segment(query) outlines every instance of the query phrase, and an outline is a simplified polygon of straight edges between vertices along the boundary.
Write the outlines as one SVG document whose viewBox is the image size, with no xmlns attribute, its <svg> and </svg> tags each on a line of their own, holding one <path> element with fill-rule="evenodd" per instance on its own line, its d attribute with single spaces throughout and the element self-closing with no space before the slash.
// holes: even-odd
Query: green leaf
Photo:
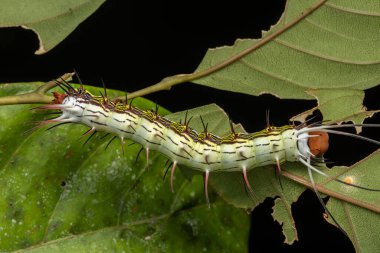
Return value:
<svg viewBox="0 0 380 253">
<path fill-rule="evenodd" d="M 158 248 L 175 252 L 187 245 L 187 251 L 199 251 L 205 248 L 212 251 L 240 251 L 246 248 L 245 238 L 248 232 L 248 217 L 243 210 L 238 210 L 224 204 L 215 193 L 211 192 L 212 209 L 208 209 L 204 203 L 203 180 L 192 168 L 181 167 L 182 173 L 175 173 L 175 195 L 170 193 L 168 180 L 163 181 L 165 170 L 165 159 L 157 153 L 151 155 L 150 163 L 148 168 L 143 154 L 135 161 L 140 149 L 139 145 L 127 146 L 124 156 L 118 142 L 114 142 L 104 151 L 109 139 L 95 138 L 85 146 L 78 138 L 86 129 L 79 125 L 61 126 L 50 131 L 26 132 L 25 136 L 19 135 L 30 127 L 24 123 L 45 118 L 44 113 L 27 110 L 30 106 L 15 106 L 3 106 L 0 110 L 0 120 L 5 123 L 0 126 L 0 182 L 2 189 L 0 196 L 0 211 L 5 214 L 0 222 L 1 231 L 0 236 L 1 250 L 6 251 L 20 249 L 27 251 L 62 251 L 75 249 L 79 252 L 90 247 L 96 250 L 139 250 L 144 251 Z M 289 163 L 282 166 L 282 188 L 271 166 L 256 168 L 249 171 L 249 180 L 254 192 L 252 196 L 248 195 L 240 172 L 211 173 L 210 184 L 218 195 L 231 204 L 239 208 L 252 209 L 268 197 L 276 198 L 272 216 L 282 225 L 286 243 L 292 243 L 298 239 L 291 210 L 291 204 L 296 201 L 309 182 L 307 170 L 298 163 Z M 380 209 L 379 193 L 353 188 L 337 183 L 318 175 L 314 176 L 320 192 L 332 196 L 328 205 L 333 215 L 348 233 L 357 250 L 380 246 L 375 234 L 380 223 L 379 215 Z M 186 113 L 188 118 L 193 117 L 190 125 L 199 131 L 203 130 L 199 115 L 208 123 L 209 130 L 223 136 L 231 131 L 227 115 L 218 107 L 213 104 L 166 116 L 172 120 L 183 120 Z M 344 179 L 352 176 L 354 183 L 369 187 L 377 186 L 378 168 L 380 153 L 376 152 L 370 157 L 350 168 L 336 167 L 332 169 L 319 168 L 334 178 Z M 10 84 L 0 86 L 1 96 L 23 93 L 34 89 L 37 84 Z M 154 108 L 155 104 L 141 99 L 136 99 L 133 104 L 141 108 Z M 110 98 L 121 94 L 114 91 L 108 91 Z M 98 89 L 87 87 L 96 94 Z M 167 110 L 161 109 L 160 114 L 167 114 Z"/>
<path fill-rule="evenodd" d="M 209 50 L 195 72 L 206 71 L 220 64 L 226 63 L 232 58 L 268 39 L 267 43 L 226 66 L 218 71 L 195 80 L 195 83 L 225 90 L 255 95 L 269 93 L 281 98 L 294 99 L 317 99 L 319 104 L 318 109 L 330 120 L 338 120 L 364 111 L 362 103 L 364 94 L 363 90 L 374 86 L 380 83 L 380 51 L 378 47 L 380 40 L 379 26 L 380 22 L 380 6 L 377 1 L 369 1 L 365 0 L 357 1 L 330 0 L 310 14 L 306 16 L 297 23 L 293 23 L 317 3 L 322 1 L 310 0 L 306 1 L 288 0 L 283 14 L 279 22 L 268 31 L 263 33 L 262 39 L 238 39 L 233 46 L 226 46 Z M 332 116 L 330 108 L 338 108 Z M 271 38 L 275 33 L 282 32 L 277 37 Z"/>
<path fill-rule="evenodd" d="M 348 234 L 357 252 L 376 252 L 380 247 L 380 243 L 378 239 L 378 227 L 380 224 L 380 215 L 370 210 L 364 209 L 346 202 L 332 198 L 328 203 L 327 208 L 338 215 L 333 215 Z M 378 165 L 380 164 L 380 150 L 379 150 L 359 163 L 354 165 L 348 169 L 346 168 L 333 168 L 340 174 L 342 174 L 341 179 L 348 177 L 350 179 L 356 184 L 360 184 L 365 186 L 378 185 L 379 173 Z M 362 191 L 362 190 L 346 186 L 338 185 L 329 183 L 328 187 L 335 191 L 347 192 L 349 196 L 369 205 L 376 206 L 380 211 L 380 194 L 377 192 Z M 330 216 L 327 221 L 332 222 Z"/>
<path fill-rule="evenodd" d="M 274 166 L 269 166 L 251 169 L 248 176 L 255 195 L 249 196 L 245 187 L 241 172 L 223 172 L 210 174 L 210 184 L 223 199 L 237 207 L 251 210 L 268 197 L 276 198 L 272 217 L 282 225 L 286 243 L 292 244 L 298 237 L 291 211 L 291 204 L 297 200 L 306 187 L 291 179 L 282 177 L 280 186 L 279 180 L 274 176 Z M 333 203 L 348 207 L 353 211 L 341 210 L 334 207 L 329 209 L 346 231 L 353 242 L 356 249 L 363 252 L 371 252 L 371 250 L 362 250 L 371 247 L 375 249 L 380 247 L 380 243 L 377 239 L 376 227 L 380 226 L 380 193 L 351 187 L 326 178 L 318 174 L 313 173 L 318 186 L 323 188 L 330 194 L 339 194 L 338 199 L 331 196 L 328 207 Z M 380 156 L 379 151 L 350 168 L 342 167 L 334 167 L 330 170 L 326 167 L 318 168 L 332 178 L 343 180 L 347 177 L 354 178 L 354 184 L 374 188 L 378 185 L 379 172 L 378 167 Z M 230 128 L 227 115 L 215 104 L 186 111 L 188 117 L 195 117 L 190 125 L 201 132 L 203 128 L 201 122 L 195 118 L 201 114 L 203 119 L 207 122 L 210 130 L 219 135 L 224 135 L 230 132 Z M 302 181 L 309 181 L 307 170 L 303 165 L 296 163 L 288 163 L 282 166 L 282 170 L 290 173 Z M 184 117 L 182 112 L 167 116 L 173 120 L 179 120 Z M 189 168 L 181 168 L 185 174 L 189 174 Z M 366 217 L 366 221 L 362 220 L 361 216 Z M 350 202 L 355 203 L 360 206 L 350 204 Z M 347 225 L 347 220 L 352 223 Z M 370 205 L 372 210 L 367 209 Z"/>
<path fill-rule="evenodd" d="M 177 252 L 241 252 L 247 250 L 246 238 L 248 237 L 249 217 L 244 210 L 239 210 L 215 198 L 211 210 L 205 205 L 202 177 L 195 177 L 190 181 L 186 179 L 178 172 L 175 176 L 175 194 L 171 193 L 168 179 L 163 180 L 165 172 L 165 158 L 159 154 L 151 152 L 149 167 L 143 154 L 134 163 L 141 146 L 126 144 L 124 156 L 119 141 L 113 141 L 105 151 L 106 146 L 111 137 L 100 138 L 105 134 L 100 134 L 84 145 L 85 140 L 78 137 L 88 129 L 80 125 L 63 125 L 47 131 L 41 129 L 34 132 L 29 131 L 33 126 L 31 122 L 41 120 L 49 116 L 38 110 L 30 110 L 30 105 L 10 105 L 0 107 L 0 183 L 2 187 L 0 194 L 0 211 L 2 215 L 0 221 L 0 251 L 5 252 L 16 250 L 23 252 L 111 252 L 117 251 L 136 252 L 158 251 Z M 0 86 L 0 96 L 19 94 L 34 90 L 38 84 L 20 83 Z M 156 104 L 142 99 L 134 99 L 133 104 L 141 108 L 154 108 Z M 123 93 L 109 90 L 108 94 L 112 97 Z M 102 89 L 88 88 L 95 94 Z M 160 114 L 167 114 L 167 110 L 161 109 Z"/>
<path fill-rule="evenodd" d="M 226 173 L 215 173 L 210 176 L 211 184 L 222 197 L 228 202 L 238 207 L 252 209 L 260 203 L 267 197 L 277 197 L 274 207 L 273 218 L 283 226 L 283 232 L 285 236 L 285 242 L 290 243 L 298 239 L 291 210 L 291 204 L 297 200 L 299 196 L 305 189 L 305 187 L 288 178 L 282 177 L 282 189 L 271 167 L 260 167 L 249 171 L 249 180 L 253 190 L 254 194 L 253 198 L 248 197 L 243 185 L 241 173 L 236 172 Z M 314 178 L 319 187 L 329 190 L 331 194 L 339 194 L 344 200 L 331 197 L 328 206 L 329 209 L 338 222 L 348 233 L 349 237 L 354 243 L 355 248 L 359 250 L 367 244 L 371 244 L 374 249 L 380 247 L 380 243 L 377 239 L 377 227 L 380 226 L 380 193 L 358 189 L 344 185 L 335 181 L 331 182 L 327 179 L 314 173 Z M 357 179 L 354 183 L 371 188 L 375 188 L 378 184 L 379 172 L 377 163 L 380 158 L 379 151 L 371 156 L 372 165 L 363 161 L 350 168 L 344 168 L 334 167 L 331 169 L 324 168 L 320 170 L 334 178 L 344 179 L 346 177 L 354 177 Z M 294 174 L 302 180 L 309 181 L 306 168 L 297 163 L 289 163 L 282 166 L 282 171 Z M 337 208 L 336 205 L 344 206 L 346 209 Z M 348 201 L 357 203 L 357 205 L 350 204 Z M 330 206 L 330 202 L 334 203 L 333 207 Z M 374 211 L 366 208 L 370 206 Z M 363 250 L 362 252 L 372 252 Z"/>
<path fill-rule="evenodd" d="M 24 28 L 33 30 L 38 36 L 40 42 L 39 49 L 34 53 L 38 54 L 42 54 L 47 52 L 53 48 L 63 40 L 83 21 L 100 7 L 106 0 L 59 0 L 51 1 L 47 0 L 31 1 L 24 0 L 20 1 L 8 0 L 0 0 L 0 27 L 15 27 L 20 26 Z"/>
</svg>

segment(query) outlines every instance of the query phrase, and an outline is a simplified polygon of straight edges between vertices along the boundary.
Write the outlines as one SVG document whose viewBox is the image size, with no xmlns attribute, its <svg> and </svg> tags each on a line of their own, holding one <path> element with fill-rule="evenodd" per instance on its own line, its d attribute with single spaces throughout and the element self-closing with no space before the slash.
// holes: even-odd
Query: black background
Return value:
<svg viewBox="0 0 380 253">
<path fill-rule="evenodd" d="M 247 3 L 243 1 L 216 2 L 207 6 L 191 1 L 182 1 L 176 4 L 159 1 L 151 2 L 121 1 L 108 1 L 95 13 L 86 20 L 67 38 L 49 53 L 39 56 L 33 54 L 38 48 L 38 40 L 33 32 L 17 28 L 8 28 L 0 29 L 0 82 L 48 81 L 76 68 L 84 84 L 101 86 L 101 78 L 109 88 L 133 91 L 156 83 L 166 76 L 194 71 L 208 48 L 226 45 L 232 45 L 237 38 L 259 38 L 262 30 L 266 30 L 279 19 L 286 1 L 268 1 L 261 3 Z M 342 252 L 354 252 L 353 246 L 350 241 L 335 227 L 326 223 L 322 217 L 322 209 L 312 191 L 306 191 L 292 207 L 295 217 L 299 237 L 299 241 L 290 246 L 282 243 L 281 225 L 273 222 L 271 215 L 272 199 L 268 199 L 251 213 L 252 223 L 249 241 L 249 251 L 254 252 L 327 252 L 338 249 Z M 215 102 L 228 113 L 234 122 L 241 122 L 248 131 L 258 131 L 266 126 L 265 111 L 270 108 L 271 122 L 275 125 L 286 125 L 290 117 L 316 105 L 316 101 L 281 100 L 269 95 L 257 97 L 227 92 L 190 84 L 174 86 L 170 91 L 163 91 L 146 97 L 173 111 L 179 111 Z M 327 156 L 338 165 L 350 165 L 375 149 L 366 144 L 345 140 L 348 138 L 332 138 L 332 146 Z M 370 109 L 380 108 L 378 100 L 379 88 L 373 88 L 366 92 L 365 105 Z M 363 134 L 376 139 L 376 130 L 366 130 Z M 379 116 L 367 122 L 379 122 Z M 347 150 L 351 144 L 354 148 Z"/>
</svg>

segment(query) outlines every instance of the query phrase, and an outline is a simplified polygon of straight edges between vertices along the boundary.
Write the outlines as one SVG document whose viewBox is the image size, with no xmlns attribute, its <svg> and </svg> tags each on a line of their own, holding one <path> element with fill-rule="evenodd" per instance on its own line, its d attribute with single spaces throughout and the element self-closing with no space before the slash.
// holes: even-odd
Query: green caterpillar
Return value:
<svg viewBox="0 0 380 253">
<path fill-rule="evenodd" d="M 380 142 L 361 136 L 337 131 L 332 129 L 344 127 L 357 126 L 357 124 L 341 125 L 312 125 L 302 124 L 298 126 L 287 125 L 280 127 L 269 126 L 262 131 L 248 134 L 244 133 L 236 133 L 231 125 L 230 135 L 220 137 L 207 131 L 207 125 L 204 124 L 204 131 L 200 133 L 188 126 L 191 118 L 182 124 L 167 119 L 156 112 L 149 110 L 145 111 L 119 100 L 112 101 L 105 96 L 94 96 L 82 87 L 76 89 L 66 82 L 58 82 L 59 86 L 64 90 L 64 94 L 54 93 L 55 99 L 52 104 L 42 106 L 37 108 L 42 109 L 62 110 L 62 114 L 58 117 L 40 122 L 40 125 L 55 123 L 61 124 L 70 123 L 81 123 L 91 128 L 84 135 L 93 134 L 97 131 L 102 131 L 114 135 L 111 141 L 118 137 L 121 141 L 123 148 L 125 139 L 130 139 L 140 144 L 145 148 L 147 160 L 149 159 L 149 150 L 157 150 L 172 161 L 170 183 L 173 192 L 173 176 L 177 165 L 184 165 L 204 173 L 204 186 L 206 200 L 209 206 L 208 187 L 209 176 L 216 172 L 224 172 L 241 171 L 245 184 L 251 194 L 253 191 L 248 180 L 247 173 L 254 168 L 272 164 L 276 166 L 279 173 L 281 172 L 281 164 L 288 162 L 300 162 L 307 167 L 313 188 L 326 211 L 332 218 L 337 223 L 326 207 L 319 194 L 314 182 L 312 171 L 329 178 L 331 177 L 313 166 L 314 162 L 323 160 L 322 156 L 328 150 L 328 133 L 347 135 L 375 143 L 380 145 Z M 339 179 L 331 178 L 331 179 L 348 185 L 368 190 L 379 191 L 350 183 Z M 359 126 L 380 127 L 376 124 L 363 124 Z"/>
</svg>

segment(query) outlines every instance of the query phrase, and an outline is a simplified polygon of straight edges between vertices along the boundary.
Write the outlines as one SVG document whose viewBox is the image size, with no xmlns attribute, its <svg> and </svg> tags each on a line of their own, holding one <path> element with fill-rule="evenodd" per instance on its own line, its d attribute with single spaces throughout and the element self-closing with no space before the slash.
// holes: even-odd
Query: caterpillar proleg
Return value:
<svg viewBox="0 0 380 253">
<path fill-rule="evenodd" d="M 180 123 L 172 121 L 151 110 L 145 111 L 125 102 L 111 100 L 106 96 L 94 96 L 82 87 L 76 89 L 66 82 L 61 82 L 57 84 L 64 90 L 64 94 L 54 93 L 55 98 L 54 103 L 38 107 L 40 109 L 59 110 L 63 113 L 58 117 L 40 122 L 41 125 L 52 123 L 62 124 L 69 123 L 82 123 L 90 128 L 84 135 L 93 134 L 97 131 L 102 131 L 119 138 L 123 148 L 125 139 L 129 139 L 144 146 L 148 161 L 150 150 L 155 150 L 163 154 L 172 162 L 170 176 L 170 182 L 171 190 L 174 191 L 174 174 L 177 167 L 182 165 L 204 173 L 204 191 L 207 204 L 210 205 L 208 193 L 208 182 L 213 173 L 239 171 L 249 192 L 254 194 L 248 178 L 248 173 L 255 168 L 274 164 L 281 173 L 281 165 L 286 162 L 300 162 L 305 166 L 308 172 L 312 186 L 325 210 L 334 221 L 340 227 L 324 204 L 314 181 L 313 173 L 317 173 L 332 180 L 348 185 L 366 190 L 379 191 L 379 190 L 353 184 L 346 181 L 333 178 L 317 168 L 314 164 L 323 161 L 323 154 L 328 150 L 329 140 L 328 133 L 346 135 L 379 144 L 380 142 L 357 135 L 341 132 L 333 129 L 353 126 L 380 127 L 380 124 L 319 125 L 305 123 L 298 126 L 287 125 L 280 127 L 269 126 L 260 132 L 252 133 L 237 133 L 231 126 L 231 133 L 225 136 L 218 136 L 208 131 L 205 123 L 203 132 L 198 132 L 189 126 L 190 119 Z"/>
</svg>

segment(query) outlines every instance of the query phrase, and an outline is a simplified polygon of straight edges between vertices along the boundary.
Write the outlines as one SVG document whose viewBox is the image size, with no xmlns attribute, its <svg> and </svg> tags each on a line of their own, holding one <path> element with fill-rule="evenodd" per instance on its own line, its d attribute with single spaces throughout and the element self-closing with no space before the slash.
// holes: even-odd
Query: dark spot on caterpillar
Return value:
<svg viewBox="0 0 380 253">
<path fill-rule="evenodd" d="M 147 132 L 151 133 L 152 131 L 148 129 L 143 125 L 140 126 L 143 127 Z"/>
<path fill-rule="evenodd" d="M 251 148 L 254 146 L 252 145 L 243 145 L 241 146 L 237 146 L 236 149 L 245 148 Z"/>
<path fill-rule="evenodd" d="M 199 162 L 202 164 L 212 165 L 213 164 L 221 164 L 221 162 Z"/>
<path fill-rule="evenodd" d="M 165 141 L 166 139 L 162 136 L 156 133 L 154 136 L 158 137 Z"/>
<path fill-rule="evenodd" d="M 177 144 L 169 135 L 168 138 L 173 144 L 174 144 L 178 146 L 178 142 Z"/>
<path fill-rule="evenodd" d="M 209 164 L 208 158 L 208 154 L 207 156 L 206 154 L 205 159 L 206 164 Z"/>
<path fill-rule="evenodd" d="M 250 156 L 252 157 L 246 157 L 242 159 L 238 159 L 234 161 L 242 161 L 250 159 L 255 158 L 255 156 Z"/>
<path fill-rule="evenodd" d="M 74 105 L 84 110 L 86 108 L 78 104 Z"/>
<path fill-rule="evenodd" d="M 65 181 L 61 181 L 60 185 L 61 187 L 65 187 L 66 186 L 66 182 Z"/>
<path fill-rule="evenodd" d="M 156 145 L 162 145 L 160 143 L 156 143 L 148 140 L 144 138 L 145 141 L 151 144 Z"/>
<path fill-rule="evenodd" d="M 109 116 L 100 111 L 95 111 L 88 109 L 86 110 L 93 113 L 98 113 L 103 115 L 104 117 L 108 118 Z"/>
<path fill-rule="evenodd" d="M 227 154 L 234 154 L 237 152 L 233 151 L 222 151 L 222 153 Z"/>
<path fill-rule="evenodd" d="M 243 151 L 240 151 L 239 154 L 240 156 L 246 159 L 248 159 L 245 155 L 244 157 Z"/>
<path fill-rule="evenodd" d="M 180 139 L 180 143 L 181 143 L 191 148 L 191 146 L 187 143 L 181 140 Z"/>
<path fill-rule="evenodd" d="M 169 150 L 171 153 L 179 157 L 183 157 L 182 158 L 190 160 L 189 158 L 174 152 L 175 151 Z"/>
<path fill-rule="evenodd" d="M 107 126 L 107 124 L 98 122 L 93 120 L 91 120 L 89 121 L 95 124 L 100 125 Z"/>
<path fill-rule="evenodd" d="M 121 129 L 118 128 L 116 129 L 122 132 L 130 134 L 134 134 L 134 132 L 131 132 Z"/>
<path fill-rule="evenodd" d="M 281 150 L 272 151 L 268 152 L 271 154 L 276 153 L 283 151 L 285 151 L 285 149 L 281 149 Z"/>
<path fill-rule="evenodd" d="M 261 164 L 271 162 L 273 160 L 270 159 L 266 159 L 268 160 L 261 161 Z"/>
<path fill-rule="evenodd" d="M 191 154 L 184 148 L 181 148 L 181 150 L 182 150 L 188 155 L 192 158 L 193 158 Z"/>
<path fill-rule="evenodd" d="M 194 149 L 195 148 L 188 143 L 184 142 L 181 140 L 180 139 L 180 143 L 181 143 L 186 146 L 190 148 L 192 150 L 198 153 L 199 154 L 204 154 L 200 152 Z"/>
<path fill-rule="evenodd" d="M 159 123 L 159 121 L 153 121 L 152 123 L 156 125 L 157 127 L 162 128 L 162 127 Z M 160 117 L 160 119 L 161 119 L 161 118 Z"/>
<path fill-rule="evenodd" d="M 164 133 L 160 130 L 155 127 L 152 128 L 158 132 L 160 132 L 160 134 L 164 135 Z"/>
<path fill-rule="evenodd" d="M 138 118 L 132 113 L 130 113 L 126 111 L 123 112 L 125 113 L 129 116 L 135 119 Z"/>
<path fill-rule="evenodd" d="M 113 117 L 113 121 L 114 120 L 120 123 L 124 123 L 125 121 L 126 120 L 121 121 L 123 120 L 119 120 Z"/>
<path fill-rule="evenodd" d="M 203 152 L 201 152 L 195 149 L 193 149 L 194 151 L 200 155 L 203 155 Z"/>
<path fill-rule="evenodd" d="M 129 127 L 135 132 L 136 132 L 135 128 L 130 124 L 127 126 Z M 135 123 L 137 126 L 137 123 L 136 122 L 132 122 Z"/>
</svg>

